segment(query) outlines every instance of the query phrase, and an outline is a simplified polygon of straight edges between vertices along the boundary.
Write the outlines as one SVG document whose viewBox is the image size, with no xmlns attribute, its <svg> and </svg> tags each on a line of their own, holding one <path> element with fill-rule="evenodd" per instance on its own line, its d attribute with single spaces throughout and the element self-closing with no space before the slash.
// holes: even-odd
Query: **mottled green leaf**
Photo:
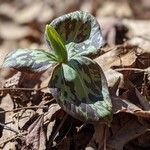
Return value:
<svg viewBox="0 0 150 150">
<path fill-rule="evenodd" d="M 11 67 L 16 69 L 20 71 L 38 72 L 44 71 L 51 67 L 55 64 L 56 64 L 55 57 L 53 55 L 42 50 L 34 49 L 36 50 L 26 49 L 18 49 L 9 53 L 5 58 L 3 65 L 3 67 Z"/>
<path fill-rule="evenodd" d="M 52 76 L 49 86 L 53 96 L 55 97 L 57 101 L 64 110 L 74 117 L 85 121 L 98 121 L 102 120 L 105 122 L 111 122 L 112 112 L 111 100 L 110 99 L 106 80 L 104 75 L 103 72 L 98 64 L 90 59 L 91 58 L 83 57 L 84 56 L 72 59 L 67 63 L 69 64 L 63 64 L 56 67 Z"/>
<path fill-rule="evenodd" d="M 67 62 L 67 53 L 65 45 L 62 39 L 55 29 L 50 25 L 47 25 L 45 31 L 46 39 L 49 44 L 50 46 L 51 44 L 52 52 L 55 56 L 59 62 Z"/>
<path fill-rule="evenodd" d="M 95 18 L 96 17 L 94 17 L 88 13 L 81 11 L 75 11 L 77 12 L 70 13 L 59 17 L 54 20 L 49 24 L 54 27 L 58 33 L 62 38 L 65 43 L 68 53 L 68 58 L 70 58 L 75 55 L 81 55 L 85 56 L 92 57 L 92 58 L 99 54 L 100 50 L 100 49 L 104 43 L 103 40 L 99 24 Z M 48 43 L 50 46 L 51 48 L 52 46 L 52 45 Z"/>
</svg>

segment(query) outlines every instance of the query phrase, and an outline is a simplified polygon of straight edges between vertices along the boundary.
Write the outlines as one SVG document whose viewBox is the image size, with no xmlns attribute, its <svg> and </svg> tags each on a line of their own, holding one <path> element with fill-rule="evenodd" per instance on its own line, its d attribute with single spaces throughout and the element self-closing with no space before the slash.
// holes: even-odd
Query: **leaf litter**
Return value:
<svg viewBox="0 0 150 150">
<path fill-rule="evenodd" d="M 100 124 L 86 124 L 83 122 L 73 118 L 65 113 L 59 106 L 53 98 L 47 87 L 47 86 L 51 72 L 47 71 L 41 74 L 31 75 L 33 74 L 25 74 L 9 68 L 7 69 L 0 69 L 0 124 L 0 147 L 7 150 L 8 148 L 25 150 L 30 149 L 38 149 L 42 150 L 47 149 L 55 149 L 68 150 L 73 149 L 78 150 L 82 149 L 101 150 L 105 149 L 112 150 L 114 149 L 119 150 L 123 149 L 128 150 L 140 149 L 141 150 L 147 149 L 150 147 L 149 143 L 150 139 L 149 133 L 150 123 L 150 73 L 149 69 L 150 65 L 150 53 L 148 49 L 150 48 L 150 43 L 146 28 L 147 28 L 148 21 L 139 20 L 143 26 L 140 32 L 136 21 L 126 19 L 118 23 L 118 19 L 109 19 L 112 23 L 106 19 L 104 24 L 105 32 L 102 31 L 107 42 L 107 46 L 103 48 L 103 52 L 96 60 L 98 64 L 102 67 L 105 72 L 112 98 L 114 118 L 110 127 L 106 129 L 104 125 Z M 25 7 L 19 15 L 15 15 L 15 11 L 19 11 L 19 7 L 23 7 L 19 4 L 18 8 L 12 9 L 12 14 L 1 9 L 0 14 L 4 16 L 0 30 L 0 39 L 2 39 L 2 48 L 7 51 L 12 47 L 5 46 L 3 41 L 11 41 L 19 46 L 18 43 L 24 42 L 27 43 L 38 43 L 38 47 L 42 46 L 41 38 L 37 36 L 41 30 L 38 26 L 38 20 L 41 20 L 39 22 L 44 24 L 54 17 L 55 14 L 53 9 L 57 12 L 66 11 L 63 9 L 57 9 L 56 3 L 54 8 L 49 5 L 47 5 L 46 9 L 51 9 L 51 14 L 43 20 L 40 19 L 38 14 L 43 4 L 33 5 L 26 3 Z M 12 20 L 18 24 L 10 26 L 15 29 L 17 34 L 8 35 L 6 28 L 2 30 L 6 25 L 4 20 L 7 20 L 7 23 Z M 19 17 L 22 15 L 28 15 L 27 10 L 32 9 L 32 5 L 35 12 L 29 17 Z M 124 35 L 120 43 L 116 43 L 119 34 Z M 130 34 L 128 36 L 124 30 L 124 29 L 128 29 Z M 100 24 L 103 24 L 103 20 L 99 17 Z M 6 7 L 9 11 L 11 4 Z M 105 28 L 105 24 L 109 24 L 108 28 Z M 17 133 L 12 131 L 12 130 L 17 131 Z M 118 34 L 118 28 L 120 29 Z"/>
</svg>

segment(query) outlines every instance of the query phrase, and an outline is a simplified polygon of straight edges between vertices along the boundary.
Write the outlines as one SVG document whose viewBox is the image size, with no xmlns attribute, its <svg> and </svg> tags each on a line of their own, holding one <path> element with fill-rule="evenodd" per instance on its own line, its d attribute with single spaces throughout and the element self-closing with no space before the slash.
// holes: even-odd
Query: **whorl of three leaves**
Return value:
<svg viewBox="0 0 150 150">
<path fill-rule="evenodd" d="M 97 63 L 90 59 L 95 57 L 100 53 L 100 49 L 103 45 L 103 39 L 101 33 L 100 27 L 98 23 L 95 18 L 91 15 L 82 11 L 77 11 L 57 18 L 48 25 L 46 27 L 45 34 L 47 42 L 50 48 L 50 53 L 40 50 L 19 49 L 8 54 L 5 59 L 3 66 L 6 67 L 12 67 L 22 71 L 39 72 L 44 71 L 51 67 L 55 66 L 51 79 L 49 83 L 49 87 L 52 94 L 60 106 L 68 113 L 74 117 L 81 120 L 90 122 L 97 121 L 102 121 L 106 123 L 110 123 L 112 119 L 112 109 L 111 100 L 109 94 L 106 80 L 103 71 Z"/>
</svg>

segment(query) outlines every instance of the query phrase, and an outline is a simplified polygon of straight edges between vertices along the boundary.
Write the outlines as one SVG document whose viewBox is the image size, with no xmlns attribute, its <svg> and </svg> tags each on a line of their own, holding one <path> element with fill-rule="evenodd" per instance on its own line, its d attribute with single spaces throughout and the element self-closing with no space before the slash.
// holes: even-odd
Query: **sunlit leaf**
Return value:
<svg viewBox="0 0 150 150">
<path fill-rule="evenodd" d="M 5 58 L 3 65 L 3 67 L 11 67 L 16 69 L 20 71 L 38 72 L 44 71 L 51 67 L 55 64 L 56 64 L 55 57 L 53 55 L 46 52 L 42 50 L 21 49 L 17 49 L 8 54 Z"/>
<path fill-rule="evenodd" d="M 65 43 L 68 53 L 68 58 L 70 58 L 75 55 L 81 55 L 90 57 L 94 57 L 99 54 L 100 50 L 100 49 L 103 45 L 104 44 L 101 32 L 99 23 L 97 22 L 95 17 L 94 17 L 88 13 L 81 11 L 75 11 L 77 12 L 70 13 L 59 17 L 52 21 L 50 25 L 54 27 L 58 33 L 62 38 Z"/>
<path fill-rule="evenodd" d="M 52 49 L 52 52 L 56 57 L 59 62 L 67 62 L 67 53 L 66 48 L 62 39 L 60 36 L 52 26 L 48 25 L 46 27 L 45 33 L 47 42 L 48 42 Z"/>
<path fill-rule="evenodd" d="M 103 119 L 107 122 L 111 122 L 112 112 L 111 101 L 110 99 L 106 81 L 105 77 L 102 70 L 101 69 L 97 63 L 86 57 L 80 57 L 69 60 L 68 64 L 63 64 L 56 67 L 52 76 L 52 78 L 49 84 L 49 86 L 53 96 L 55 97 L 57 101 L 63 109 L 74 117 L 85 121 L 98 121 Z"/>
</svg>

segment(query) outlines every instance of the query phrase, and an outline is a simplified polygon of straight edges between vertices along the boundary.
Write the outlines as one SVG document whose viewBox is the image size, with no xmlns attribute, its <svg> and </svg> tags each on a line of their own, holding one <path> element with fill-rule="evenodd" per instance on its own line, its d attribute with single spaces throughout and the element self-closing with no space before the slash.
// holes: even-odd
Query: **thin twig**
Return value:
<svg viewBox="0 0 150 150">
<path fill-rule="evenodd" d="M 39 109 L 48 108 L 48 106 L 29 106 L 27 107 L 23 107 L 10 110 L 2 111 L 0 111 L 0 115 L 2 113 L 5 113 L 17 111 L 29 109 Z"/>
<path fill-rule="evenodd" d="M 19 134 L 19 132 L 12 128 L 2 123 L 0 123 L 0 126 L 4 127 L 5 130 L 9 130 L 17 134 Z"/>
<path fill-rule="evenodd" d="M 4 141 L 0 142 L 0 145 L 2 145 L 11 141 L 17 138 L 18 137 L 19 137 L 23 136 L 27 134 L 27 132 L 23 132 L 21 133 L 20 133 L 16 135 L 10 137 Z"/>
<path fill-rule="evenodd" d="M 117 68 L 113 70 L 118 71 L 133 71 L 142 72 L 146 72 L 146 70 L 137 68 Z"/>
<path fill-rule="evenodd" d="M 57 146 L 61 144 L 69 132 L 72 127 L 73 122 L 71 122 L 71 124 L 68 130 L 61 140 L 61 141 L 56 144 L 55 146 Z"/>
<path fill-rule="evenodd" d="M 87 124 L 86 122 L 84 123 L 79 127 L 76 127 L 77 131 L 78 132 L 82 130 Z"/>
<path fill-rule="evenodd" d="M 43 89 L 48 88 L 48 86 L 44 86 L 46 87 L 36 88 L 38 89 L 32 88 L 0 88 L 0 91 L 9 90 L 17 90 L 30 91 L 39 91 Z"/>
</svg>

